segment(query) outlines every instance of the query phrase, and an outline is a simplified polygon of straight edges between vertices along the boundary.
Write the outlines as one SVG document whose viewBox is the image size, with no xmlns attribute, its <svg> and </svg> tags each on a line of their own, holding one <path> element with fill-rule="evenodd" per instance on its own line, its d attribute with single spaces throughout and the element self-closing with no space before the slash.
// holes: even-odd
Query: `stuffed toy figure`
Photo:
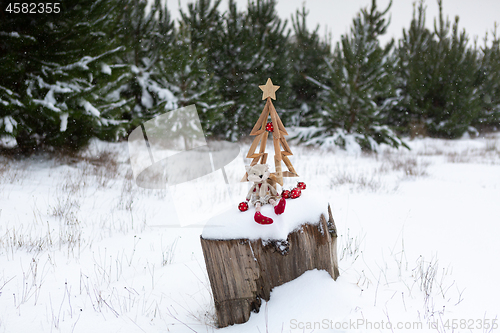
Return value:
<svg viewBox="0 0 500 333">
<path fill-rule="evenodd" d="M 274 220 L 261 214 L 260 210 L 263 205 L 268 203 L 273 205 L 275 213 L 279 215 L 284 212 L 286 203 L 284 198 L 279 195 L 271 179 L 269 179 L 270 175 L 269 166 L 266 164 L 257 164 L 253 166 L 246 166 L 248 176 L 247 180 L 254 182 L 247 195 L 246 200 L 255 206 L 256 212 L 254 218 L 255 221 L 260 224 L 272 224 Z"/>
</svg>

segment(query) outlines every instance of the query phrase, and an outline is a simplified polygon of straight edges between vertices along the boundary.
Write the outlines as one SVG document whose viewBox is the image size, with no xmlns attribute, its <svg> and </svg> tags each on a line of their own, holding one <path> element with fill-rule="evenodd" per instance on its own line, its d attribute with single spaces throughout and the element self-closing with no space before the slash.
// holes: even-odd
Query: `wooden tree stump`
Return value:
<svg viewBox="0 0 500 333">
<path fill-rule="evenodd" d="M 339 275 L 337 256 L 337 233 L 330 206 L 328 206 L 329 220 L 322 214 L 319 221 L 303 224 L 300 228 L 289 234 L 286 240 L 272 241 L 240 239 L 222 240 L 205 239 L 201 236 L 201 243 L 215 303 L 216 312 L 219 328 L 248 321 L 252 310 L 259 311 L 262 299 L 269 301 L 271 290 L 302 275 L 306 270 L 319 269 L 326 270 L 335 280 Z"/>
</svg>

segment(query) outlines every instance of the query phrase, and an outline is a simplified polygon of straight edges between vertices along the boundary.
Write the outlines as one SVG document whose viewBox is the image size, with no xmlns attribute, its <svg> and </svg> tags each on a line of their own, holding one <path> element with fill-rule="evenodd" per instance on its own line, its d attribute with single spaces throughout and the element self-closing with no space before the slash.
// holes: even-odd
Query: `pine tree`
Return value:
<svg viewBox="0 0 500 333">
<path fill-rule="evenodd" d="M 180 11 L 182 24 L 188 32 L 191 46 L 191 49 L 194 50 L 200 54 L 205 55 L 212 49 L 212 43 L 217 39 L 217 30 L 221 28 L 222 20 L 222 16 L 218 10 L 221 0 L 214 0 L 213 5 L 211 0 L 196 0 L 196 2 L 188 4 L 188 12 Z"/>
<path fill-rule="evenodd" d="M 105 97 L 119 83 L 120 71 L 112 61 L 112 56 L 123 50 L 110 33 L 115 28 L 113 14 L 117 9 L 117 1 L 80 1 L 76 3 L 65 1 L 60 3 L 60 13 L 46 14 L 6 14 L 0 25 L 2 54 L 1 67 L 0 90 L 4 92 L 1 98 L 9 101 L 0 108 L 0 118 L 4 126 L 0 128 L 0 133 L 15 137 L 20 150 L 27 152 L 39 147 L 54 146 L 63 146 L 74 149 L 82 146 L 93 136 L 109 138 L 115 137 L 119 122 L 117 120 L 123 100 L 118 100 L 110 104 Z"/>
<path fill-rule="evenodd" d="M 321 80 L 323 73 L 327 70 L 327 66 L 325 62 L 331 55 L 331 47 L 329 43 L 321 40 L 318 34 L 319 24 L 313 31 L 309 31 L 306 24 L 306 20 L 308 13 L 304 6 L 301 11 L 297 11 L 294 18 L 292 16 L 293 35 L 290 41 L 290 58 L 293 78 L 291 84 L 291 88 L 293 92 L 293 108 L 297 110 L 291 120 L 290 118 L 290 123 L 296 125 L 308 126 L 312 124 L 312 119 L 319 109 L 319 103 L 318 98 L 321 87 L 311 81 L 314 80 Z"/>
<path fill-rule="evenodd" d="M 430 53 L 433 41 L 433 33 L 425 27 L 425 9 L 424 2 L 420 1 L 417 10 L 414 8 L 412 21 L 408 30 L 403 29 L 403 37 L 399 41 L 398 47 L 396 51 L 397 58 L 396 73 L 396 87 L 400 97 L 399 102 L 390 111 L 385 121 L 394 126 L 399 132 L 407 134 L 413 125 L 413 127 L 419 126 L 424 127 L 427 111 L 429 107 L 428 100 L 426 96 L 432 75 L 430 71 L 430 62 L 434 61 Z"/>
<path fill-rule="evenodd" d="M 437 39 L 432 45 L 430 54 L 433 60 L 430 64 L 432 74 L 427 97 L 431 103 L 427 111 L 427 130 L 428 134 L 449 138 L 459 137 L 470 128 L 472 122 L 477 116 L 480 110 L 480 101 L 478 91 L 477 75 L 479 68 L 479 64 L 476 51 L 468 46 L 468 38 L 465 30 L 459 33 L 458 24 L 459 20 L 457 16 L 450 32 L 450 23 L 448 19 L 444 20 L 442 12 L 442 0 L 438 0 L 439 8 L 439 25 L 435 20 L 435 34 Z"/>
<path fill-rule="evenodd" d="M 393 61 L 391 54 L 394 42 L 392 41 L 384 47 L 380 46 L 379 37 L 386 32 L 389 22 L 384 18 L 391 4 L 382 12 L 377 10 L 376 1 L 374 0 L 370 9 L 364 9 L 354 18 L 350 33 L 341 37 L 341 41 L 335 48 L 332 60 L 328 61 L 328 79 L 323 83 L 312 81 L 323 87 L 322 100 L 322 111 L 319 115 L 318 123 L 319 127 L 317 131 L 309 131 L 308 135 L 302 138 L 313 138 L 308 142 L 331 143 L 344 147 L 358 144 L 362 149 L 375 150 L 380 143 L 386 143 L 397 147 L 403 143 L 387 126 L 383 125 L 383 112 L 397 99 L 391 98 L 392 92 L 392 80 Z"/>
<path fill-rule="evenodd" d="M 218 10 L 221 0 L 197 0 L 196 2 L 188 4 L 188 12 L 181 11 L 181 21 L 171 64 L 165 72 L 171 82 L 173 91 L 179 96 L 179 106 L 196 104 L 197 109 L 203 129 L 207 135 L 221 135 L 219 128 L 225 124 L 224 113 L 230 105 L 234 104 L 231 100 L 223 99 L 219 83 L 215 76 L 212 53 L 216 52 L 216 48 L 219 43 L 220 30 L 223 29 L 222 16 Z"/>
<path fill-rule="evenodd" d="M 224 122 L 223 113 L 233 103 L 224 101 L 221 96 L 216 82 L 213 77 L 214 75 L 207 71 L 207 59 L 203 52 L 199 48 L 193 47 L 190 31 L 185 25 L 181 25 L 176 34 L 173 46 L 168 52 L 168 61 L 162 61 L 161 75 L 166 81 L 166 85 L 176 98 L 175 103 L 176 108 L 184 107 L 195 104 L 203 128 L 206 135 L 213 135 L 217 127 L 220 123 Z"/>
<path fill-rule="evenodd" d="M 432 136 L 451 138 L 459 137 L 468 130 L 472 130 L 470 125 L 480 112 L 480 101 L 478 91 L 479 82 L 478 78 L 479 64 L 477 51 L 468 46 L 468 38 L 465 30 L 460 32 L 458 26 L 458 16 L 452 26 L 448 19 L 443 19 L 442 6 L 442 1 L 438 0 L 439 10 L 439 18 L 434 23 L 434 32 L 432 33 L 424 27 L 425 17 L 425 9 L 421 1 L 418 11 L 418 20 L 414 17 L 408 34 L 404 33 L 404 37 L 400 42 L 398 55 L 399 59 L 398 67 L 399 87 L 401 94 L 401 102 L 391 114 L 391 121 L 396 123 L 402 131 L 406 132 L 415 124 L 425 125 L 425 132 Z"/>
<path fill-rule="evenodd" d="M 171 20 L 168 8 L 161 4 L 160 0 L 155 0 L 148 9 L 148 2 L 144 0 L 122 0 L 119 24 L 117 31 L 120 42 L 126 49 L 121 55 L 119 60 L 127 69 L 127 82 L 118 88 L 114 96 L 130 100 L 130 107 L 124 110 L 123 119 L 127 120 L 131 128 L 161 112 L 173 109 L 177 107 L 175 95 L 168 88 L 169 84 L 165 78 L 161 69 L 164 63 L 172 61 L 170 54 L 175 47 L 174 43 L 175 33 L 174 24 Z"/>
<path fill-rule="evenodd" d="M 238 11 L 236 4 L 233 0 L 230 0 L 228 11 L 223 19 L 222 26 L 216 30 L 218 35 L 212 42 L 208 55 L 208 71 L 214 73 L 222 96 L 226 100 L 234 103 L 224 114 L 224 122 L 219 123 L 216 132 L 229 139 L 235 140 L 249 131 L 253 125 L 249 120 L 258 117 L 261 111 L 254 102 L 257 95 L 253 88 L 260 83 L 263 77 L 272 77 L 282 83 L 284 100 L 287 101 L 290 93 L 290 72 L 288 62 L 288 32 L 286 28 L 286 22 L 282 22 L 276 12 L 274 0 L 260 0 L 249 2 L 246 13 Z M 288 109 L 284 102 L 283 109 Z"/>
<path fill-rule="evenodd" d="M 493 39 L 491 42 L 491 46 L 488 46 L 488 36 L 486 35 L 483 48 L 481 50 L 481 66 L 479 72 L 480 88 L 480 95 L 482 107 L 478 116 L 472 124 L 480 129 L 496 129 L 500 128 L 500 40 L 496 33 L 497 24 L 493 31 Z"/>
</svg>

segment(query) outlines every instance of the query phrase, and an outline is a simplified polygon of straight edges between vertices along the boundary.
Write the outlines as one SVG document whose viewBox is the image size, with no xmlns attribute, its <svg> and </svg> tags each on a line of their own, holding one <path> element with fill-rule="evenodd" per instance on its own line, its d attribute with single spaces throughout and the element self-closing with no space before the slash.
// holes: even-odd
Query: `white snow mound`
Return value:
<svg viewBox="0 0 500 333">
<path fill-rule="evenodd" d="M 273 206 L 269 204 L 264 205 L 261 210 L 262 214 L 273 219 L 274 223 L 270 225 L 260 225 L 254 221 L 255 208 L 250 206 L 248 210 L 244 212 L 240 212 L 236 206 L 210 219 L 205 226 L 202 233 L 203 239 L 215 239 L 219 240 L 230 239 L 247 239 L 254 240 L 258 239 L 269 240 L 277 240 L 286 239 L 289 234 L 303 224 L 318 224 L 322 213 L 328 218 L 328 201 L 321 198 L 306 189 L 302 191 L 302 195 L 298 198 L 294 199 L 286 199 L 286 208 L 284 213 L 280 215 L 275 215 Z"/>
</svg>

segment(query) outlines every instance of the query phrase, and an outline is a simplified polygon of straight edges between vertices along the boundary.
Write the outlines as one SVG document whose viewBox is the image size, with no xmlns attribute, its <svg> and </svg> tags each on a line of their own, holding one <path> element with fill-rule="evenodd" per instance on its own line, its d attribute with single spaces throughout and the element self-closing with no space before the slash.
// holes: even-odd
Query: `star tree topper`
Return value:
<svg viewBox="0 0 500 333">
<path fill-rule="evenodd" d="M 279 86 L 274 86 L 270 78 L 269 77 L 265 85 L 260 85 L 259 88 L 263 91 L 263 95 L 262 100 L 264 100 L 268 97 L 271 97 L 271 99 L 276 100 L 276 96 L 275 92 L 281 87 Z"/>
</svg>

